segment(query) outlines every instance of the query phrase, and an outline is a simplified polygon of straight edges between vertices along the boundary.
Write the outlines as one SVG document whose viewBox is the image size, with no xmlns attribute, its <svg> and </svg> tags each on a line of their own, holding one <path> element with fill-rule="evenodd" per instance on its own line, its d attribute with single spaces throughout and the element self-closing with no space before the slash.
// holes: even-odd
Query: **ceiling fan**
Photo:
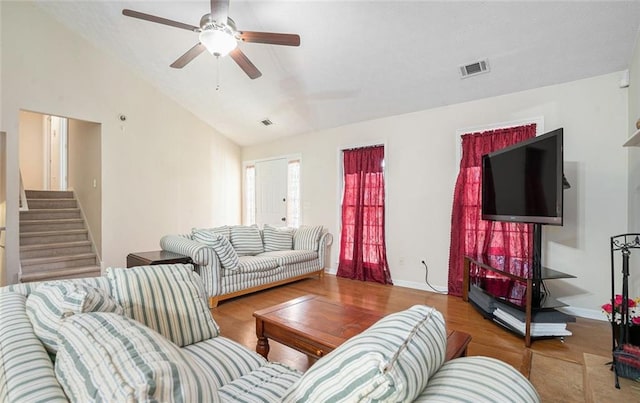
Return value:
<svg viewBox="0 0 640 403">
<path fill-rule="evenodd" d="M 278 45 L 295 46 L 300 46 L 300 36 L 296 34 L 273 33 L 237 30 L 234 21 L 228 17 L 229 0 L 211 0 L 211 12 L 201 16 L 199 27 L 128 9 L 123 9 L 123 15 L 188 30 L 199 33 L 199 42 L 170 65 L 173 68 L 182 68 L 205 50 L 217 57 L 222 57 L 228 54 L 251 79 L 255 79 L 263 75 L 243 52 L 237 47 L 238 41 Z"/>
</svg>

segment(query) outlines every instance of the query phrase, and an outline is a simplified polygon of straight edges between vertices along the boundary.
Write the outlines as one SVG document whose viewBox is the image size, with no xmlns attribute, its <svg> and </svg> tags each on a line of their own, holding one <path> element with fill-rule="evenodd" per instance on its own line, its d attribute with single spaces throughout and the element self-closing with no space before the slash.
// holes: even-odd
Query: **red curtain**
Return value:
<svg viewBox="0 0 640 403">
<path fill-rule="evenodd" d="M 532 253 L 532 224 L 506 223 L 481 220 L 481 163 L 483 155 L 536 136 L 536 124 L 462 135 L 462 158 L 459 172 L 455 187 L 451 223 L 451 236 L 448 281 L 448 294 L 462 296 L 464 255 L 476 256 L 489 255 L 496 264 L 507 264 L 516 259 L 530 258 Z M 511 292 L 517 293 L 522 291 L 513 287 L 513 282 L 496 279 L 489 287 L 501 288 L 497 293 L 505 296 Z M 526 275 L 521 271 L 530 269 L 527 265 L 515 264 L 513 274 Z"/>
<path fill-rule="evenodd" d="M 383 166 L 384 158 L 384 146 L 374 146 L 343 151 L 344 183 L 344 192 L 342 204 L 342 226 L 340 248 L 340 256 L 337 276 L 366 281 L 370 281 L 386 284 L 392 284 L 386 256 L 384 215 L 385 209 L 385 200 Z"/>
</svg>

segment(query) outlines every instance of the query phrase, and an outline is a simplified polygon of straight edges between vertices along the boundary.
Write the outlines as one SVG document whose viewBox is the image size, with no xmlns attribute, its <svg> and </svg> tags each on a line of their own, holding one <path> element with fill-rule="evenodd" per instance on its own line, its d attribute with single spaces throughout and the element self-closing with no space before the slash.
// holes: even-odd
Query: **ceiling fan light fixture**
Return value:
<svg viewBox="0 0 640 403">
<path fill-rule="evenodd" d="M 207 29 L 200 32 L 199 37 L 200 42 L 204 45 L 211 54 L 218 57 L 224 57 L 237 47 L 237 39 L 232 35 L 224 30 L 214 29 Z"/>
</svg>

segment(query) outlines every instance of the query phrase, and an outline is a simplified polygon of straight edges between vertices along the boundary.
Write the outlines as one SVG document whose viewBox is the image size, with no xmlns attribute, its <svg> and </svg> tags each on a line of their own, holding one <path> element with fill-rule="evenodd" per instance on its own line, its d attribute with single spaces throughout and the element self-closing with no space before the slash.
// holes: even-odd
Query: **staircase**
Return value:
<svg viewBox="0 0 640 403">
<path fill-rule="evenodd" d="M 80 209 L 72 191 L 52 191 L 26 190 L 28 210 L 20 212 L 20 256 L 22 271 L 19 281 L 26 282 L 97 276 L 101 274 L 98 257 L 95 252 Z"/>
</svg>

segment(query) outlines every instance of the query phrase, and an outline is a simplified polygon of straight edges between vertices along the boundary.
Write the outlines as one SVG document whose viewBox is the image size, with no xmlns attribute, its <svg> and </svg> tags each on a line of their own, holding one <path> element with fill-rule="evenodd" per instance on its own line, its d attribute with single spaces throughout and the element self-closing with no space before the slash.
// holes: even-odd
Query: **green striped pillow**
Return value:
<svg viewBox="0 0 640 403">
<path fill-rule="evenodd" d="M 216 387 L 210 376 L 190 357 L 171 342 L 152 330 L 126 317 L 108 313 L 90 313 L 74 315 L 65 320 L 60 330 L 63 339 L 56 359 L 55 370 L 56 378 L 71 401 L 86 402 L 108 401 L 121 402 L 148 401 L 153 402 L 215 402 L 220 401 Z"/>
<path fill-rule="evenodd" d="M 291 250 L 293 246 L 293 228 L 283 227 L 280 228 L 265 224 L 263 229 L 264 249 L 267 252 L 274 251 Z"/>
<path fill-rule="evenodd" d="M 223 267 L 232 270 L 237 269 L 239 262 L 237 253 L 227 237 L 215 233 L 209 230 L 197 230 L 192 232 L 193 240 L 211 247 L 215 252 Z"/>
<path fill-rule="evenodd" d="M 124 310 L 106 291 L 92 286 L 70 281 L 57 281 L 40 284 L 27 298 L 26 309 L 35 333 L 49 352 L 55 354 L 60 343 L 58 330 L 64 318 L 72 314 L 90 312 L 112 312 L 123 315 Z"/>
<path fill-rule="evenodd" d="M 264 249 L 259 228 L 255 225 L 247 226 L 237 225 L 231 227 L 231 242 L 239 257 L 240 256 L 256 255 L 264 252 Z"/>
<path fill-rule="evenodd" d="M 298 250 L 308 250 L 317 251 L 319 248 L 319 241 L 322 233 L 323 227 L 321 226 L 302 226 L 296 230 L 293 236 L 293 249 Z"/>
<path fill-rule="evenodd" d="M 540 403 L 541 399 L 534 387 L 520 372 L 507 363 L 488 357 L 475 356 L 457 358 L 444 363 L 440 369 L 429 381 L 428 385 L 416 399 L 415 402 L 494 402 Z"/>
<path fill-rule="evenodd" d="M 288 402 L 341 402 L 382 401 L 397 402 L 414 400 L 426 386 L 431 375 L 437 372 L 444 361 L 446 349 L 446 331 L 443 316 L 433 308 L 417 305 L 410 309 L 387 316 L 362 333 L 348 340 L 327 356 L 317 361 L 287 393 L 283 401 Z"/>
<path fill-rule="evenodd" d="M 197 227 L 192 228 L 192 236 L 195 232 L 200 231 L 207 231 L 215 234 L 218 235 L 224 236 L 225 238 L 230 239 L 231 231 L 231 227 L 226 225 L 217 227 L 209 228 L 195 228 Z"/>
<path fill-rule="evenodd" d="M 192 265 L 178 264 L 143 266 L 128 269 L 116 268 L 107 268 L 107 276 L 112 284 L 113 294 L 117 302 L 121 304 L 127 316 L 136 320 L 155 330 L 181 347 L 214 337 L 219 336 L 219 330 L 208 308 L 203 287 L 198 275 L 192 270 Z"/>
</svg>

